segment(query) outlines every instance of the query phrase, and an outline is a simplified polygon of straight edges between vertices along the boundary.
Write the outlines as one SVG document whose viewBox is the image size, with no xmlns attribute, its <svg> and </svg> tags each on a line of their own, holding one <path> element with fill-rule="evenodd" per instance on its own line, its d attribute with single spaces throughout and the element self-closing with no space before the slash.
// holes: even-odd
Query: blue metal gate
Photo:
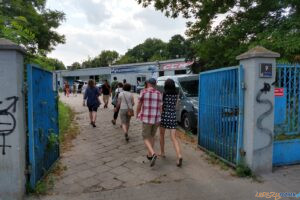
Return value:
<svg viewBox="0 0 300 200">
<path fill-rule="evenodd" d="M 28 128 L 29 132 L 28 137 L 28 147 L 30 170 L 30 184 L 33 189 L 36 186 L 37 182 L 41 179 L 53 164 L 59 157 L 58 122 L 58 101 L 56 88 L 52 73 L 31 65 L 27 65 L 28 102 Z"/>
<path fill-rule="evenodd" d="M 275 135 L 282 134 L 290 135 L 295 134 L 300 134 L 300 64 L 295 65 L 279 64 L 277 66 L 276 83 L 276 87 L 282 89 L 282 94 L 275 97 L 275 130 L 274 128 Z"/>
<path fill-rule="evenodd" d="M 222 159 L 232 165 L 238 164 L 240 160 L 240 150 L 242 146 L 243 134 L 243 105 L 244 101 L 243 82 L 243 66 L 238 67 L 230 67 L 201 73 L 199 80 L 199 106 L 198 139 L 198 144 L 203 148 L 214 153 Z"/>
</svg>

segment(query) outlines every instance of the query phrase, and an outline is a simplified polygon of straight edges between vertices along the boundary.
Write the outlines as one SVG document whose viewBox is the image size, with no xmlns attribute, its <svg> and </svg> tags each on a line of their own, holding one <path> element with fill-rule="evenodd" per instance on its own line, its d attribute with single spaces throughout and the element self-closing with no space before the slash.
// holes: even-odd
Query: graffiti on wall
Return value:
<svg viewBox="0 0 300 200">
<path fill-rule="evenodd" d="M 6 148 L 11 148 L 12 146 L 6 144 L 6 137 L 13 133 L 16 127 L 16 120 L 14 114 L 12 114 L 16 112 L 16 104 L 18 100 L 18 97 L 14 96 L 10 97 L 8 97 L 5 99 L 8 103 L 6 107 L 7 108 L 1 109 L 1 104 L 3 104 L 4 103 L 0 101 L 0 138 L 2 138 L 2 145 L 0 142 L 0 148 L 2 148 L 2 155 L 5 155 L 6 153 Z"/>
</svg>

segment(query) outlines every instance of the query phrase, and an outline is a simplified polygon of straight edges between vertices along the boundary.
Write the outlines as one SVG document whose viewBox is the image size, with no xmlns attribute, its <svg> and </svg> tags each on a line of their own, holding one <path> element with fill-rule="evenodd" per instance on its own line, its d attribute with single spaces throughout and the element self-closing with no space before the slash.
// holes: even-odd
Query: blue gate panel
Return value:
<svg viewBox="0 0 300 200">
<path fill-rule="evenodd" d="M 275 135 L 280 134 L 292 135 L 293 134 L 300 134 L 300 65 L 277 64 L 276 83 L 276 87 L 284 88 L 285 96 L 286 100 L 283 102 L 285 100 L 276 98 L 275 103 L 275 111 L 284 112 L 284 119 L 280 118 L 278 113 L 275 113 Z"/>
<path fill-rule="evenodd" d="M 243 74 L 242 67 L 233 67 L 227 68 L 205 72 L 200 74 L 199 83 L 199 113 L 198 144 L 202 147 L 214 153 L 223 159 L 234 165 L 237 164 L 240 158 L 239 151 L 242 145 L 243 117 L 243 109 L 242 74 Z"/>
<path fill-rule="evenodd" d="M 287 165 L 300 163 L 300 139 L 293 139 L 295 140 L 276 141 L 274 142 L 273 149 L 273 165 L 276 166 Z"/>
<path fill-rule="evenodd" d="M 52 73 L 31 65 L 27 65 L 28 102 L 28 128 L 29 132 L 28 137 L 28 141 L 29 163 L 31 167 L 30 180 L 30 185 L 34 188 L 36 184 L 45 174 L 59 157 L 59 147 L 58 138 L 59 131 L 58 126 L 58 103 L 57 92 L 53 90 L 53 77 Z"/>
</svg>

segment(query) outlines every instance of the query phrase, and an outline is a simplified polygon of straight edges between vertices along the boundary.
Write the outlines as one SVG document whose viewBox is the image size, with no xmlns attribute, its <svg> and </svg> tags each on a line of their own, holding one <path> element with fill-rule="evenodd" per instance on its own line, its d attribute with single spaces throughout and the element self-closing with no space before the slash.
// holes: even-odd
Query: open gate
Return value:
<svg viewBox="0 0 300 200">
<path fill-rule="evenodd" d="M 240 67 L 232 67 L 219 69 L 201 73 L 199 80 L 199 105 L 198 142 L 199 146 L 209 151 L 214 153 L 223 160 L 232 165 L 238 164 L 240 160 L 240 150 L 242 146 L 243 134 L 243 105 L 244 101 L 243 80 L 243 69 L 241 65 Z"/>
<path fill-rule="evenodd" d="M 28 147 L 30 171 L 30 185 L 33 189 L 36 185 L 36 184 L 45 174 L 59 157 L 59 143 L 58 136 L 59 132 L 58 123 L 58 94 L 56 90 L 56 81 L 53 81 L 53 75 L 52 73 L 32 65 L 27 65 L 28 104 L 28 142 Z"/>
</svg>

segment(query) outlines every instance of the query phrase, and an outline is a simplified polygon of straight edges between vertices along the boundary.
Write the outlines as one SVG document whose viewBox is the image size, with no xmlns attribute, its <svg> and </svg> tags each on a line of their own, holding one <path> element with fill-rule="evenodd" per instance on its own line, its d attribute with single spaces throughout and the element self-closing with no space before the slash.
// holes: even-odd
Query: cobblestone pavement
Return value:
<svg viewBox="0 0 300 200">
<path fill-rule="evenodd" d="M 80 127 L 80 134 L 73 142 L 73 147 L 69 151 L 62 154 L 61 159 L 62 164 L 68 168 L 57 181 L 51 195 L 40 197 L 28 197 L 28 199 L 56 200 L 67 199 L 73 200 L 104 199 L 112 200 L 115 199 L 141 199 L 145 200 L 152 199 L 177 200 L 186 199 L 235 199 L 244 200 L 255 199 L 256 192 L 299 192 L 300 178 L 300 166 L 295 166 L 287 168 L 280 168 L 273 173 L 263 177 L 263 183 L 259 183 L 248 179 L 244 179 L 233 176 L 231 170 L 221 170 L 219 166 L 208 164 L 203 152 L 191 144 L 182 142 L 184 160 L 182 169 L 175 166 L 176 159 L 175 153 L 170 142 L 170 138 L 166 137 L 166 158 L 157 160 L 156 165 L 152 168 L 149 167 L 149 163 L 145 158 L 146 153 L 141 135 L 141 124 L 137 119 L 133 118 L 129 134 L 130 138 L 130 143 L 125 142 L 119 123 L 115 126 L 111 125 L 112 113 L 112 108 L 106 109 L 101 108 L 98 113 L 97 128 L 92 128 L 89 123 L 87 109 L 86 107 L 82 107 L 82 96 L 80 96 L 67 98 L 63 96 L 60 99 L 70 105 L 76 112 L 76 119 Z M 156 150 L 159 146 L 157 142 Z"/>
</svg>

